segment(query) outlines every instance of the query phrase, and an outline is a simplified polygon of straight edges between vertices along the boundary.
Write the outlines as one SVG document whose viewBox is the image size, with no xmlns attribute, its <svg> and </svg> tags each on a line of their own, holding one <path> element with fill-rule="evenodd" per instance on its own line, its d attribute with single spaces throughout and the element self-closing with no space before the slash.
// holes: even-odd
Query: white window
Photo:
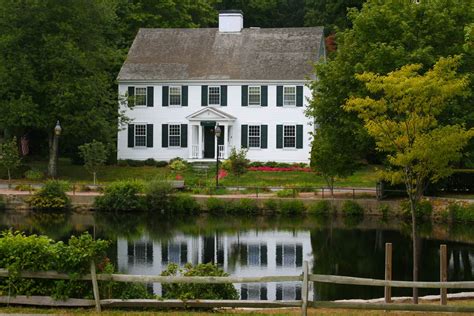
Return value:
<svg viewBox="0 0 474 316">
<path fill-rule="evenodd" d="M 147 104 L 147 89 L 146 87 L 142 88 L 136 87 L 135 90 L 135 105 L 138 106 L 146 106 Z"/>
<path fill-rule="evenodd" d="M 296 86 L 284 86 L 283 91 L 283 105 L 286 106 L 296 106 Z"/>
<path fill-rule="evenodd" d="M 261 87 L 259 86 L 250 86 L 248 89 L 248 102 L 250 106 L 259 106 L 261 102 Z"/>
<path fill-rule="evenodd" d="M 208 95 L 209 105 L 220 105 L 220 86 L 212 86 L 208 87 Z"/>
<path fill-rule="evenodd" d="M 135 127 L 135 147 L 146 147 L 147 141 L 147 125 L 145 124 L 136 124 Z"/>
<path fill-rule="evenodd" d="M 128 262 L 136 264 L 146 264 L 144 263 L 153 264 L 153 246 L 152 242 L 146 241 L 136 241 L 138 242 L 128 243 Z"/>
<path fill-rule="evenodd" d="M 180 134 L 181 128 L 180 124 L 170 124 L 169 127 L 169 146 L 172 147 L 180 147 L 181 145 L 181 136 Z"/>
<path fill-rule="evenodd" d="M 283 147 L 286 148 L 296 148 L 296 126 L 294 125 L 284 125 L 283 128 Z"/>
<path fill-rule="evenodd" d="M 260 125 L 249 125 L 248 128 L 248 144 L 249 148 L 260 148 L 261 146 L 261 134 Z"/>
<path fill-rule="evenodd" d="M 181 87 L 179 86 L 170 86 L 169 89 L 169 105 L 172 106 L 181 106 Z"/>
</svg>

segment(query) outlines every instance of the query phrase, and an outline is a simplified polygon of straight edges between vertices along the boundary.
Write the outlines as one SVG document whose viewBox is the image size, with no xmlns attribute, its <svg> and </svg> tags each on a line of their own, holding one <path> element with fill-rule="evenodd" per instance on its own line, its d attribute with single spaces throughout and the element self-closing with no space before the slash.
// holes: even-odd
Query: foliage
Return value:
<svg viewBox="0 0 474 316">
<path fill-rule="evenodd" d="M 348 200 L 344 202 L 342 206 L 342 213 L 349 216 L 360 216 L 364 215 L 364 210 L 362 206 L 356 202 L 351 200 Z"/>
<path fill-rule="evenodd" d="M 171 211 L 177 213 L 190 214 L 194 214 L 198 213 L 201 209 L 201 207 L 199 204 L 192 196 L 184 194 L 179 194 L 174 196 L 173 195 L 172 202 Z"/>
<path fill-rule="evenodd" d="M 136 181 L 119 181 L 111 184 L 106 187 L 102 196 L 95 197 L 94 205 L 97 210 L 104 211 L 139 211 L 145 209 L 144 197 L 140 195 L 143 191 L 144 188 L 143 183 Z"/>
<path fill-rule="evenodd" d="M 11 181 L 11 172 L 20 166 L 21 160 L 18 150 L 17 142 L 14 136 L 13 139 L 2 144 L 0 144 L 0 165 L 4 167 L 7 171 L 9 184 Z"/>
<path fill-rule="evenodd" d="M 390 212 L 390 206 L 386 204 L 380 204 L 378 208 L 378 209 L 381 214 L 383 218 L 386 218 L 387 217 L 389 212 Z"/>
<path fill-rule="evenodd" d="M 305 212 L 306 211 L 306 207 L 302 201 L 300 200 L 295 199 L 292 199 L 288 200 L 280 200 L 279 203 L 278 208 L 278 212 L 282 213 L 283 214 L 301 214 Z"/>
<path fill-rule="evenodd" d="M 16 188 L 13 188 L 17 191 L 35 191 L 35 187 L 34 189 L 31 185 L 27 184 L 20 184 L 14 187 Z"/>
<path fill-rule="evenodd" d="M 277 197 L 283 198 L 290 197 L 294 197 L 298 196 L 298 191 L 297 193 L 296 189 L 283 189 L 276 192 Z"/>
<path fill-rule="evenodd" d="M 135 160 L 131 159 L 119 160 L 117 161 L 117 165 L 121 167 L 127 167 L 125 166 L 132 167 L 153 166 L 154 166 L 159 168 L 168 166 L 168 162 L 166 161 L 157 161 L 152 158 L 149 158 L 145 160 Z"/>
<path fill-rule="evenodd" d="M 188 284 L 182 283 L 180 284 L 163 284 L 163 298 L 168 299 L 180 299 L 184 300 L 195 299 L 215 299 L 220 300 L 225 299 L 229 300 L 238 299 L 238 293 L 233 284 L 230 283 L 226 284 Z M 182 268 L 175 264 L 171 264 L 160 274 L 163 276 L 178 276 L 178 275 L 187 277 L 194 276 L 203 276 L 224 277 L 229 275 L 215 265 L 210 263 L 206 264 L 199 264 L 194 266 L 189 263 Z"/>
<path fill-rule="evenodd" d="M 36 180 L 34 181 L 40 180 L 44 178 L 44 174 L 43 172 L 39 170 L 32 169 L 27 171 L 24 174 L 25 178 L 29 180 Z"/>
<path fill-rule="evenodd" d="M 145 190 L 145 203 L 148 210 L 153 211 L 160 211 L 170 209 L 171 205 L 171 195 L 174 190 L 170 184 L 166 181 L 159 180 L 155 180 L 147 183 Z"/>
<path fill-rule="evenodd" d="M 0 211 L 2 211 L 6 209 L 6 203 L 3 196 L 0 196 Z"/>
<path fill-rule="evenodd" d="M 453 97 L 463 94 L 468 84 L 465 77 L 459 77 L 456 72 L 459 65 L 459 57 L 452 58 L 441 58 L 435 66 L 424 74 L 420 75 L 421 65 L 407 65 L 384 76 L 368 72 L 356 77 L 365 83 L 368 90 L 374 97 L 357 98 L 353 96 L 345 105 L 346 110 L 356 112 L 363 121 L 369 134 L 375 138 L 377 149 L 386 153 L 391 168 L 382 172 L 383 178 L 394 183 L 404 183 L 413 213 L 423 193 L 428 181 L 435 182 L 451 174 L 452 170 L 450 164 L 460 159 L 462 149 L 474 135 L 474 129 L 466 131 L 461 125 L 450 125 L 440 126 L 437 118 L 443 111 Z"/>
<path fill-rule="evenodd" d="M 171 170 L 176 171 L 183 171 L 187 169 L 187 162 L 180 158 L 174 158 L 174 159 L 170 161 L 169 166 Z"/>
<path fill-rule="evenodd" d="M 322 201 L 315 202 L 310 204 L 308 208 L 308 212 L 312 214 L 318 215 L 322 215 L 326 216 L 330 214 L 332 209 L 332 206 L 330 202 L 326 200 L 320 200 Z"/>
<path fill-rule="evenodd" d="M 351 26 L 351 22 L 347 15 L 348 10 L 354 7 L 360 9 L 365 0 L 334 0 L 330 1 L 312 0 L 305 0 L 305 14 L 304 18 L 305 26 L 325 26 L 325 33 L 336 32 L 334 31 L 346 29 Z"/>
<path fill-rule="evenodd" d="M 237 215 L 241 214 L 253 214 L 258 213 L 260 209 L 256 201 L 252 199 L 248 199 L 228 200 L 210 197 L 206 202 L 206 206 L 209 213 L 216 214 L 233 214 Z"/>
<path fill-rule="evenodd" d="M 448 207 L 449 214 L 450 214 L 453 221 L 458 222 L 473 222 L 474 220 L 474 204 L 469 204 L 465 205 L 458 203 L 451 203 Z"/>
<path fill-rule="evenodd" d="M 431 216 L 433 211 L 433 207 L 431 203 L 427 200 L 423 200 L 416 204 L 415 215 L 416 219 L 429 219 Z M 411 210 L 409 201 L 404 201 L 401 203 L 402 215 L 406 218 L 410 218 L 411 214 Z"/>
<path fill-rule="evenodd" d="M 269 200 L 265 200 L 263 207 L 265 211 L 266 210 L 272 212 L 276 212 L 278 208 L 278 202 L 274 199 L 267 199 Z"/>
<path fill-rule="evenodd" d="M 70 208 L 71 204 L 70 198 L 67 196 L 66 191 L 70 188 L 70 184 L 68 182 L 56 180 L 48 180 L 41 189 L 37 191 L 34 195 L 27 199 L 28 204 L 35 210 L 62 210 Z"/>
<path fill-rule="evenodd" d="M 106 146 L 102 143 L 94 140 L 90 143 L 86 143 L 78 147 L 80 155 L 84 161 L 84 166 L 87 171 L 93 174 L 93 184 L 96 185 L 96 175 L 100 168 L 105 164 L 107 160 L 108 152 Z"/>
<path fill-rule="evenodd" d="M 234 146 L 231 150 L 228 160 L 230 161 L 230 170 L 234 175 L 239 176 L 245 173 L 246 172 L 248 167 L 249 161 L 246 157 L 247 155 L 248 149 L 244 148 L 237 150 Z"/>
</svg>

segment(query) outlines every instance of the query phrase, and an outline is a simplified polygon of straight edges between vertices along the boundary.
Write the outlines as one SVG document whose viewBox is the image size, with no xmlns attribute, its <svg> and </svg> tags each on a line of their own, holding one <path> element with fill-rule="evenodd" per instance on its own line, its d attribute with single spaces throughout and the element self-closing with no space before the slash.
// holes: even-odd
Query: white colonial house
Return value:
<svg viewBox="0 0 474 316">
<path fill-rule="evenodd" d="M 133 121 L 118 132 L 118 159 L 144 159 L 166 160 L 179 157 L 192 161 L 214 159 L 218 153 L 221 158 L 227 158 L 232 147 L 248 149 L 247 157 L 254 161 L 308 162 L 310 155 L 310 133 L 313 128 L 311 121 L 304 113 L 311 93 L 307 83 L 314 78 L 312 65 L 325 55 L 322 27 L 292 28 L 243 28 L 243 17 L 241 11 L 224 11 L 219 14 L 219 28 L 183 29 L 140 29 L 118 76 L 119 95 L 132 103 L 129 108 L 121 102 L 120 110 Z M 214 131 L 217 124 L 223 132 L 217 140 Z"/>
</svg>

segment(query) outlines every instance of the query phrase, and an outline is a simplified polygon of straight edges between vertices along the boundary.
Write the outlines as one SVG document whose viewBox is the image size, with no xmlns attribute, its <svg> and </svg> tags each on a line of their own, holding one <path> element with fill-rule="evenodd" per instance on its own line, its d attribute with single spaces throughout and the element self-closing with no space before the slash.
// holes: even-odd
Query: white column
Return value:
<svg viewBox="0 0 474 316">
<path fill-rule="evenodd" d="M 229 130 L 227 122 L 224 126 L 224 159 L 227 159 L 228 155 L 228 136 L 229 138 L 228 132 Z"/>
<path fill-rule="evenodd" d="M 188 140 L 189 158 L 192 159 L 193 157 L 193 133 L 194 125 L 191 125 L 190 123 L 188 130 Z"/>
<path fill-rule="evenodd" d="M 198 156 L 199 158 L 203 158 L 202 156 L 203 146 L 202 142 L 203 136 L 203 127 L 199 125 L 198 128 L 198 137 L 199 135 L 198 141 L 198 145 L 199 149 Z"/>
</svg>

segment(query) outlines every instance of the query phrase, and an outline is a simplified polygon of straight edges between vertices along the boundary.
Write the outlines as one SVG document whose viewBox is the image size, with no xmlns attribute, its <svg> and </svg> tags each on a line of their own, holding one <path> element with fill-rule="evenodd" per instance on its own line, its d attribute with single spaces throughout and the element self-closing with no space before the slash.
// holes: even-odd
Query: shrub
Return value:
<svg viewBox="0 0 474 316">
<path fill-rule="evenodd" d="M 167 161 L 156 161 L 155 166 L 159 168 L 164 167 L 165 167 L 169 164 L 168 163 Z"/>
<path fill-rule="evenodd" d="M 122 167 L 128 166 L 128 164 L 126 160 L 119 159 L 118 161 L 117 159 L 117 166 Z"/>
<path fill-rule="evenodd" d="M 66 191 L 70 188 L 70 184 L 66 182 L 62 181 L 54 180 L 50 180 L 45 183 L 45 185 L 38 191 L 34 195 L 27 199 L 27 203 L 35 210 L 62 210 L 70 208 L 71 204 L 70 198 L 67 196 Z"/>
<path fill-rule="evenodd" d="M 174 196 L 172 200 L 172 205 L 171 207 L 172 211 L 179 213 L 191 214 L 195 214 L 199 212 L 201 208 L 199 204 L 192 196 L 184 194 L 181 194 Z"/>
<path fill-rule="evenodd" d="M 196 299 L 211 299 L 224 300 L 222 299 L 233 300 L 238 299 L 238 293 L 233 284 L 188 284 L 182 283 L 180 284 L 163 284 L 163 298 L 168 299 L 179 299 L 183 300 Z M 224 277 L 229 275 L 215 265 L 209 263 L 207 264 L 199 264 L 195 266 L 194 265 L 187 263 L 182 270 L 175 264 L 171 264 L 160 274 L 163 276 L 175 276 L 179 275 L 184 276 L 205 276 Z"/>
<path fill-rule="evenodd" d="M 156 211 L 157 210 L 165 210 L 169 208 L 171 200 L 171 194 L 173 193 L 173 189 L 171 185 L 165 181 L 161 181 L 156 180 L 149 182 L 145 188 L 145 203 L 148 210 Z"/>
<path fill-rule="evenodd" d="M 470 222 L 474 221 L 474 204 L 466 205 L 462 205 L 457 203 L 453 203 L 448 206 L 448 210 L 451 216 L 453 221 L 460 222 Z"/>
<path fill-rule="evenodd" d="M 26 179 L 35 181 L 43 179 L 44 175 L 43 172 L 42 172 L 38 170 L 33 169 L 25 172 L 24 175 Z"/>
<path fill-rule="evenodd" d="M 122 211 L 137 211 L 145 209 L 144 197 L 139 194 L 143 191 L 143 185 L 141 182 L 133 181 L 119 181 L 111 184 L 104 189 L 104 195 L 96 197 L 94 204 L 95 208 L 99 210 Z"/>
<path fill-rule="evenodd" d="M 18 191 L 35 191 L 35 190 L 31 185 L 27 184 L 20 184 L 16 186 L 15 187 L 14 189 Z"/>
<path fill-rule="evenodd" d="M 244 148 L 237 150 L 234 146 L 231 150 L 229 157 L 230 165 L 231 172 L 235 175 L 239 176 L 247 172 L 248 165 L 250 161 L 246 158 L 248 150 Z"/>
<path fill-rule="evenodd" d="M 228 204 L 228 211 L 237 214 L 249 214 L 258 213 L 259 209 L 257 202 L 252 199 L 244 198 L 236 201 L 232 203 Z"/>
<path fill-rule="evenodd" d="M 383 218 L 386 218 L 387 217 L 390 210 L 390 209 L 389 205 L 385 204 L 380 204 L 378 208 L 379 212 L 381 213 Z"/>
<path fill-rule="evenodd" d="M 231 168 L 231 162 L 228 158 L 227 160 L 222 161 L 220 165 L 220 168 L 229 172 L 232 171 Z"/>
<path fill-rule="evenodd" d="M 330 202 L 326 200 L 322 200 L 317 202 L 316 202 L 309 205 L 308 210 L 308 212 L 317 215 L 328 215 L 331 211 L 332 207 Z"/>
<path fill-rule="evenodd" d="M 433 209 L 432 204 L 427 200 L 423 200 L 418 203 L 417 209 L 416 207 L 415 214 L 416 218 L 421 219 L 423 218 L 426 219 L 431 217 Z M 405 218 L 411 218 L 411 213 L 410 204 L 408 200 L 401 202 L 402 213 Z"/>
<path fill-rule="evenodd" d="M 284 214 L 300 214 L 305 212 L 306 208 L 303 202 L 299 200 L 293 199 L 291 200 L 280 200 L 279 205 L 279 212 L 283 213 Z"/>
<path fill-rule="evenodd" d="M 156 165 L 156 161 L 152 158 L 149 158 L 145 160 L 144 163 L 147 166 L 154 166 Z"/>
<path fill-rule="evenodd" d="M 176 171 L 183 171 L 187 169 L 187 164 L 183 159 L 179 158 L 173 158 L 175 159 L 171 160 L 169 166 L 171 170 Z"/>
<path fill-rule="evenodd" d="M 277 191 L 276 195 L 281 198 L 292 197 L 294 197 L 298 195 L 297 191 L 293 189 L 285 189 Z"/>
<path fill-rule="evenodd" d="M 220 214 L 225 213 L 227 209 L 226 206 L 226 201 L 216 198 L 211 197 L 206 201 L 206 205 L 207 209 L 210 213 L 215 213 Z"/>
<path fill-rule="evenodd" d="M 350 216 L 359 216 L 364 215 L 364 209 L 358 203 L 354 201 L 348 200 L 349 201 L 345 201 L 342 207 L 342 210 L 343 214 Z"/>
<path fill-rule="evenodd" d="M 278 202 L 276 200 L 272 199 L 269 199 L 264 202 L 264 209 L 272 212 L 276 212 L 278 209 Z"/>
</svg>

